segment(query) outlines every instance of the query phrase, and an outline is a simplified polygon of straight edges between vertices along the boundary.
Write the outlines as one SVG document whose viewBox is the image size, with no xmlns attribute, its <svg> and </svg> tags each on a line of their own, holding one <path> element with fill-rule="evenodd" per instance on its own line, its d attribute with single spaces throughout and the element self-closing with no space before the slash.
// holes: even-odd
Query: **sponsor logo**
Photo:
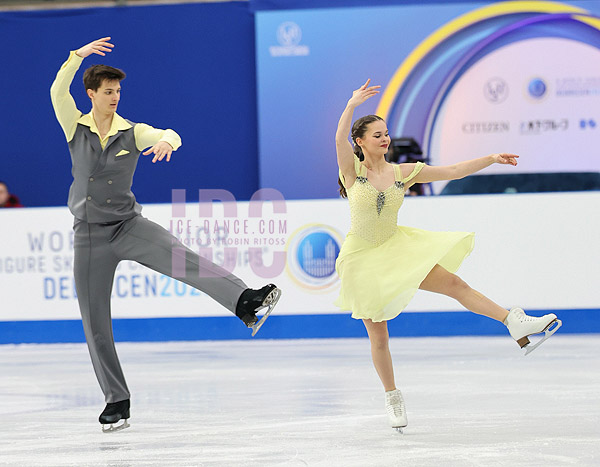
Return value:
<svg viewBox="0 0 600 467">
<path fill-rule="evenodd" d="M 277 46 L 270 46 L 269 50 L 271 57 L 292 56 L 305 56 L 309 55 L 309 47 L 300 43 L 302 36 L 302 30 L 295 22 L 285 22 L 280 24 L 276 34 L 279 45 Z"/>
<path fill-rule="evenodd" d="M 566 117 L 562 119 L 537 119 L 520 122 L 520 134 L 530 135 L 543 134 L 551 132 L 560 132 L 568 130 L 569 126 L 569 121 Z"/>
<path fill-rule="evenodd" d="M 600 76 L 593 76 L 591 77 L 572 77 L 560 78 L 556 80 L 556 95 L 559 97 L 582 97 L 600 95 Z"/>
<path fill-rule="evenodd" d="M 320 224 L 313 224 L 299 228 L 290 238 L 287 251 L 287 270 L 292 279 L 303 288 L 319 292 L 327 291 L 338 283 L 338 278 L 335 268 L 335 264 L 343 238 L 340 233 L 331 226 Z"/>
<path fill-rule="evenodd" d="M 506 100 L 508 96 L 509 91 L 507 83 L 501 78 L 496 77 L 487 81 L 484 86 L 484 95 L 487 100 L 493 103 L 500 103 Z"/>
<path fill-rule="evenodd" d="M 580 129 L 595 129 L 597 125 L 597 124 L 594 119 L 580 119 L 579 124 Z"/>
<path fill-rule="evenodd" d="M 546 82 L 541 78 L 537 77 L 530 80 L 527 89 L 529 96 L 537 100 L 542 99 L 546 95 L 548 88 Z"/>
<path fill-rule="evenodd" d="M 510 125 L 508 121 L 490 121 L 488 122 L 466 122 L 462 124 L 462 132 L 466 134 L 479 134 L 502 133 L 506 133 L 510 131 Z"/>
</svg>

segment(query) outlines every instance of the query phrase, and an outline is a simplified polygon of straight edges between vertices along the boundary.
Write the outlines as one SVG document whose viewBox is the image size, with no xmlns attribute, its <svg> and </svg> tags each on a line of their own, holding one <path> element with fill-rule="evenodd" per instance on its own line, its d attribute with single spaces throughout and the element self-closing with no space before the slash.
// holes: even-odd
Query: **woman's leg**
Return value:
<svg viewBox="0 0 600 467">
<path fill-rule="evenodd" d="M 456 275 L 449 272 L 439 265 L 436 265 L 421 284 L 420 289 L 442 294 L 449 296 L 457 300 L 467 309 L 475 313 L 483 315 L 502 322 L 507 318 L 508 311 L 495 303 L 483 295 L 472 288 Z"/>
<path fill-rule="evenodd" d="M 371 320 L 363 319 L 366 328 L 368 333 L 371 345 L 371 350 L 373 363 L 386 391 L 390 391 L 396 389 L 394 379 L 393 367 L 391 355 L 389 349 L 389 335 L 386 321 L 380 322 L 374 322 Z"/>
</svg>

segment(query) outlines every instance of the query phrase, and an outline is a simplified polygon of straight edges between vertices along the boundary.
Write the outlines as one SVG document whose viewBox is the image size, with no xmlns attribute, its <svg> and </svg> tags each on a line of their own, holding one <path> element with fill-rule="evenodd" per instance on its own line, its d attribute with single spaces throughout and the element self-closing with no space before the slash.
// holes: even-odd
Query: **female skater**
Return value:
<svg viewBox="0 0 600 467">
<path fill-rule="evenodd" d="M 344 309 L 351 310 L 353 318 L 363 320 L 370 339 L 373 363 L 385 389 L 386 410 L 391 426 L 400 430 L 407 425 L 407 417 L 401 392 L 396 388 L 388 342 L 387 320 L 395 318 L 406 306 L 418 288 L 450 296 L 469 310 L 504 323 L 512 336 L 522 348 L 529 345 L 529 335 L 545 332 L 545 337 L 528 351 L 532 350 L 556 331 L 561 323 L 553 313 L 539 318 L 526 315 L 521 308 L 514 308 L 509 312 L 478 292 L 472 289 L 454 273 L 473 248 L 474 238 L 473 233 L 453 232 L 432 232 L 396 225 L 398 211 L 403 201 L 405 192 L 412 184 L 459 179 L 479 171 L 495 163 L 517 165 L 518 156 L 511 154 L 495 154 L 447 166 L 433 167 L 420 162 L 395 165 L 388 163 L 384 157 L 388 150 L 390 139 L 385 122 L 376 115 L 363 116 L 354 123 L 351 134 L 354 148 L 348 140 L 354 108 L 378 93 L 379 86 L 370 86 L 368 81 L 354 92 L 339 120 L 336 136 L 336 146 L 340 177 L 340 193 L 350 201 L 351 228 L 344 242 L 336 263 L 336 268 L 341 280 L 341 290 L 336 305 Z M 549 330 L 553 323 L 558 323 L 553 329 Z"/>
</svg>

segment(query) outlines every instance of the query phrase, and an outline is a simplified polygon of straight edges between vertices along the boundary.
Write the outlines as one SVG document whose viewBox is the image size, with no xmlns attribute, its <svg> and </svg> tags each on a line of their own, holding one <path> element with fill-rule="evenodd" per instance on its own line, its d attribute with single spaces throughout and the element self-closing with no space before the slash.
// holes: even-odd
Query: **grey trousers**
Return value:
<svg viewBox="0 0 600 467">
<path fill-rule="evenodd" d="M 235 313 L 235 308 L 240 295 L 247 287 L 243 281 L 224 269 L 193 252 L 172 236 L 167 230 L 139 215 L 133 218 L 108 224 L 91 224 L 77 219 L 74 225 L 74 272 L 76 287 L 85 335 L 94 369 L 107 403 L 116 402 L 131 398 L 116 352 L 112 329 L 110 300 L 116 267 L 121 260 L 133 260 L 158 272 L 172 277 L 173 254 L 180 256 L 176 259 L 177 279 L 206 293 L 226 308 Z"/>
</svg>

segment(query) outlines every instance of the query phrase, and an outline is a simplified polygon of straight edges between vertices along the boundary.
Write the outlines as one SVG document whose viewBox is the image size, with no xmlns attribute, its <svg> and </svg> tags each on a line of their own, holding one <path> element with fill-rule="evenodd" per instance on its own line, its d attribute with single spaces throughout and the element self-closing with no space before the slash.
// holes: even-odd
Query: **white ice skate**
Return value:
<svg viewBox="0 0 600 467">
<path fill-rule="evenodd" d="M 385 400 L 386 410 L 391 427 L 397 430 L 398 432 L 403 433 L 403 428 L 408 425 L 404 401 L 400 390 L 396 389 L 391 391 L 387 391 L 385 394 Z"/>
<path fill-rule="evenodd" d="M 521 348 L 527 347 L 525 355 L 529 354 L 557 331 L 561 327 L 562 323 L 555 314 L 548 314 L 541 317 L 535 317 L 529 316 L 520 308 L 512 308 L 509 313 L 504 322 L 508 329 L 511 336 L 519 344 Z M 530 345 L 529 336 L 541 333 L 545 333 L 544 337 L 538 341 L 535 345 Z M 550 329 L 553 324 L 557 325 Z"/>
<path fill-rule="evenodd" d="M 102 427 L 102 432 L 107 433 L 109 433 L 119 431 L 127 428 L 131 426 L 129 424 L 127 419 L 123 419 L 121 424 L 103 424 Z"/>
<path fill-rule="evenodd" d="M 256 309 L 256 312 L 258 312 L 264 308 L 268 308 L 267 309 L 263 316 L 255 323 L 250 326 L 252 330 L 252 337 L 256 334 L 273 310 L 279 299 L 281 295 L 281 291 L 279 288 L 275 287 L 265 298 L 262 303 L 263 304 Z"/>
</svg>

